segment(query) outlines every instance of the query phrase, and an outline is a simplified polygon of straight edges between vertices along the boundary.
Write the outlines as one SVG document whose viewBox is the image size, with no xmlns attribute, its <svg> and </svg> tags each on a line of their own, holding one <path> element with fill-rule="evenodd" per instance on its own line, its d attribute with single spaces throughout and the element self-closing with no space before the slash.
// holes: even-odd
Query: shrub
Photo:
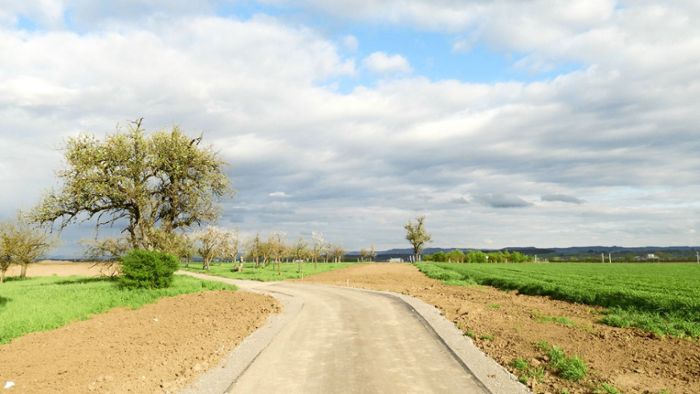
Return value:
<svg viewBox="0 0 700 394">
<path fill-rule="evenodd" d="M 178 267 L 178 260 L 175 256 L 162 252 L 136 249 L 131 251 L 121 258 L 122 264 L 119 280 L 120 285 L 125 288 L 164 288 L 169 287 L 172 282 L 173 276 Z"/>
</svg>

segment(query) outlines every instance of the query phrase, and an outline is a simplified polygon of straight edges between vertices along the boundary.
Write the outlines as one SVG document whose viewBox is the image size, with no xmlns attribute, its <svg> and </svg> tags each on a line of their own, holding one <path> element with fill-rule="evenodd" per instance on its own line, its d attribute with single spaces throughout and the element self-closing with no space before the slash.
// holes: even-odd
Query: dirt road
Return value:
<svg viewBox="0 0 700 394">
<path fill-rule="evenodd" d="M 399 297 L 362 290 L 294 283 L 257 284 L 235 281 L 238 286 L 293 300 L 301 305 L 242 374 L 230 383 L 226 391 L 236 393 L 340 393 L 378 393 L 382 392 L 421 393 L 489 393 L 486 388 L 452 352 L 421 315 Z M 200 392 L 202 387 L 213 387 L 211 380 L 193 391 Z"/>
</svg>

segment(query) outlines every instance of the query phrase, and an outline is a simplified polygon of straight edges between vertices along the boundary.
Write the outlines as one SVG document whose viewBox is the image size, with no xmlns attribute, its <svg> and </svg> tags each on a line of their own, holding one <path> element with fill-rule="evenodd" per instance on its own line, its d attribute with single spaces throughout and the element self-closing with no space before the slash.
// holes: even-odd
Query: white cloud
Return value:
<svg viewBox="0 0 700 394">
<path fill-rule="evenodd" d="M 410 73 L 412 69 L 408 61 L 402 56 L 397 54 L 389 55 L 383 52 L 374 52 L 363 60 L 363 65 L 369 70 L 374 73 L 380 74 L 399 73 Z"/>
<path fill-rule="evenodd" d="M 356 37 L 352 35 L 347 35 L 343 37 L 342 42 L 345 48 L 350 51 L 353 52 L 357 50 L 359 46 L 359 43 Z"/>
<path fill-rule="evenodd" d="M 281 191 L 275 191 L 277 192 L 272 192 L 268 194 L 269 197 L 278 198 L 282 198 L 289 197 L 285 192 Z"/>
<path fill-rule="evenodd" d="M 628 1 L 610 9 L 609 2 L 574 3 L 533 1 L 528 9 L 516 2 L 411 1 L 402 8 L 393 3 L 339 1 L 337 7 L 356 8 L 355 17 L 457 32 L 458 36 L 524 54 L 523 65 L 538 67 L 572 61 L 581 65 L 577 71 L 539 82 L 473 83 L 434 80 L 410 75 L 342 93 L 324 87 L 340 78 L 356 74 L 356 59 L 343 56 L 347 43 L 330 40 L 313 29 L 262 16 L 246 21 L 205 15 L 206 7 L 191 13 L 176 11 L 168 22 L 149 13 L 138 22 L 90 13 L 88 4 L 81 15 L 96 15 L 92 27 L 80 34 L 58 28 L 29 32 L 0 27 L 0 53 L 12 55 L 0 57 L 0 147 L 0 216 L 9 217 L 17 207 L 29 208 L 54 181 L 53 174 L 61 165 L 59 148 L 66 137 L 81 131 L 111 132 L 117 123 L 144 115 L 148 129 L 166 127 L 176 123 L 192 133 L 204 132 L 205 139 L 228 161 L 237 197 L 225 204 L 222 225 L 240 227 L 242 232 L 282 230 L 295 237 L 317 229 L 349 248 L 405 246 L 400 227 L 408 217 L 428 212 L 428 225 L 439 245 L 451 246 L 491 246 L 598 244 L 689 244 L 698 242 L 689 229 L 698 229 L 700 170 L 697 100 L 699 93 L 700 33 L 695 23 L 698 6 L 675 1 L 673 6 Z M 410 64 L 400 56 L 378 52 L 377 72 L 410 73 Z M 6 12 L 5 20 L 16 20 L 16 14 Z"/>
</svg>

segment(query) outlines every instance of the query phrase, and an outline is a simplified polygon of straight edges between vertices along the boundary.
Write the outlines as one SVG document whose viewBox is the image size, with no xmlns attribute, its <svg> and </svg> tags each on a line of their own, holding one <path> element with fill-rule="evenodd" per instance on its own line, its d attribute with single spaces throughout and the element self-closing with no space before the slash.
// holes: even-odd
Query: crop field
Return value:
<svg viewBox="0 0 700 394">
<path fill-rule="evenodd" d="M 549 296 L 556 299 L 608 308 L 601 321 L 611 326 L 624 327 L 637 327 L 650 332 L 675 336 L 700 338 L 700 264 L 678 263 L 652 264 L 648 263 L 626 264 L 561 263 L 537 264 L 480 264 L 424 263 L 417 265 L 419 269 L 431 278 L 439 279 L 453 285 L 481 284 L 509 290 L 516 290 L 523 294 Z"/>
<path fill-rule="evenodd" d="M 203 290 L 236 289 L 233 286 L 181 276 L 176 276 L 171 287 L 162 289 L 144 289 L 126 290 L 118 288 L 115 282 L 107 278 L 94 278 L 73 276 L 69 277 L 51 276 L 7 281 L 0 286 L 0 344 L 9 343 L 12 339 L 31 332 L 44 331 L 60 327 L 74 321 L 88 319 L 93 315 L 104 312 L 116 307 L 136 308 L 155 301 L 161 297 L 198 292 Z"/>
<path fill-rule="evenodd" d="M 313 263 L 302 263 L 300 273 L 298 263 L 282 263 L 280 267 L 280 275 L 277 271 L 277 267 L 272 264 L 255 268 L 253 263 L 245 263 L 244 268 L 242 272 L 233 272 L 233 264 L 229 263 L 212 263 L 209 270 L 202 269 L 201 264 L 195 263 L 190 263 L 186 268 L 183 264 L 182 269 L 193 272 L 225 277 L 235 279 L 239 279 L 261 281 L 274 281 L 288 279 L 299 279 L 306 276 L 334 270 L 348 267 L 357 263 L 317 263 L 315 268 Z"/>
</svg>

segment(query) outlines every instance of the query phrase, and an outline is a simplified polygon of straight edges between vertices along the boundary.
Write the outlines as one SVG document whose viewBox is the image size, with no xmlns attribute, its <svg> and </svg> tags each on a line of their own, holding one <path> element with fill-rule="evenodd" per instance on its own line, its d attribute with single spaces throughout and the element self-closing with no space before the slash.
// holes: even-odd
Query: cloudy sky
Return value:
<svg viewBox="0 0 700 394">
<path fill-rule="evenodd" d="M 247 232 L 283 231 L 292 239 L 316 231 L 352 250 L 375 243 L 378 248 L 405 247 L 402 226 L 410 216 L 425 215 L 436 246 L 480 247 L 602 245 L 697 245 L 700 234 L 700 5 L 697 1 L 529 0 L 335 0 L 193 1 L 177 0 L 96 2 L 87 0 L 1 0 L 0 27 L 0 218 L 10 218 L 18 208 L 31 208 L 48 188 L 57 186 L 53 173 L 63 166 L 60 148 L 67 138 L 83 131 L 103 135 L 130 120 L 144 116 L 146 129 L 156 130 L 178 125 L 194 135 L 201 132 L 227 162 L 237 196 L 225 202 L 221 225 Z M 76 239 L 92 235 L 87 226 L 66 230 L 59 254 L 77 253 Z"/>
</svg>

